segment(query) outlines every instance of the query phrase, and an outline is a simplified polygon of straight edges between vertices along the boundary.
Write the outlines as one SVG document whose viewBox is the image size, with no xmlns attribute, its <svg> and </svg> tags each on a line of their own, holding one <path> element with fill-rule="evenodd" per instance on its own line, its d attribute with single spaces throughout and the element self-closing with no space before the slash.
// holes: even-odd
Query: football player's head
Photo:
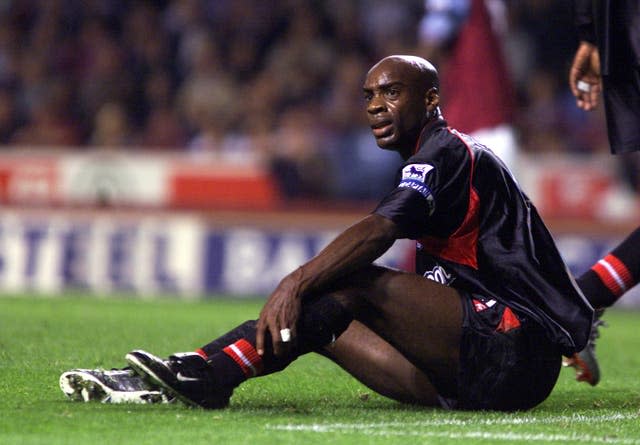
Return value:
<svg viewBox="0 0 640 445">
<path fill-rule="evenodd" d="M 367 74 L 363 88 L 368 119 L 374 136 L 379 147 L 399 151 L 403 156 L 413 149 L 425 124 L 431 119 L 439 117 L 439 81 L 437 72 L 431 63 L 424 59 L 413 56 L 394 55 L 384 58 L 372 67 Z"/>
</svg>

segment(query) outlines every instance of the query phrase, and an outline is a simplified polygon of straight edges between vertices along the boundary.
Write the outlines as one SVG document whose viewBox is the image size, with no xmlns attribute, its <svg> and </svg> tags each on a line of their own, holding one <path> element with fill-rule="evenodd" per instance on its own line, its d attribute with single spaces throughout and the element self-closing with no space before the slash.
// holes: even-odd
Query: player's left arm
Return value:
<svg viewBox="0 0 640 445">
<path fill-rule="evenodd" d="M 402 237 L 398 226 L 388 218 L 377 214 L 371 214 L 349 228 L 339 235 L 316 256 L 283 279 L 268 299 L 261 312 L 257 327 L 256 348 L 259 354 L 263 355 L 266 333 L 268 332 L 273 340 L 274 354 L 279 355 L 283 352 L 284 344 L 280 341 L 280 330 L 287 328 L 291 330 L 291 337 L 294 338 L 296 334 L 295 330 L 300 313 L 303 298 L 307 295 L 320 291 L 339 279 L 360 268 L 372 263 L 392 246 L 395 240 Z"/>
</svg>

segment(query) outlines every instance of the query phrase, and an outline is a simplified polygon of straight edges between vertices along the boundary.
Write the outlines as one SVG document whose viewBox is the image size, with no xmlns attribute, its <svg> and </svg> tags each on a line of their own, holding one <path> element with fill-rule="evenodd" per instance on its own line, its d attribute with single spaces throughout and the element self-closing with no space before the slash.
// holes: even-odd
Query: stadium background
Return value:
<svg viewBox="0 0 640 445">
<path fill-rule="evenodd" d="M 422 54 L 421 24 L 426 12 L 424 1 L 167 0 L 163 1 L 85 0 L 25 0 L 0 2 L 0 215 L 0 292 L 55 295 L 72 290 L 87 294 L 168 295 L 192 299 L 216 294 L 265 295 L 281 277 L 318 251 L 333 235 L 366 214 L 391 185 L 399 157 L 377 149 L 363 119 L 361 84 L 367 67 L 388 53 Z M 569 1 L 534 0 L 488 1 L 502 19 L 499 34 L 516 101 L 511 122 L 516 130 L 519 148 L 514 167 L 525 189 L 545 217 L 571 270 L 583 271 L 638 224 L 638 156 L 609 156 L 602 110 L 587 114 L 576 108 L 565 80 L 576 43 Z M 383 259 L 386 264 L 406 268 L 412 244 L 400 241 Z M 640 302 L 634 291 L 621 304 L 638 306 Z M 464 131 L 464 122 L 449 122 Z"/>
</svg>

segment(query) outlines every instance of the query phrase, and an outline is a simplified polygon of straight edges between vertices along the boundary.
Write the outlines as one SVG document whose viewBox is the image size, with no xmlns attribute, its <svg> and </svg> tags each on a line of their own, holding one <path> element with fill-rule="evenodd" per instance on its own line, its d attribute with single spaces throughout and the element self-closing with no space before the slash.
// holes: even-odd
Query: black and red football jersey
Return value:
<svg viewBox="0 0 640 445">
<path fill-rule="evenodd" d="M 569 355 L 585 346 L 590 332 L 593 310 L 577 286 L 559 253 L 553 239 L 535 208 L 506 167 L 491 151 L 468 136 L 448 127 L 444 119 L 427 124 L 413 154 L 404 164 L 398 174 L 397 185 L 379 204 L 374 212 L 393 220 L 400 228 L 404 237 L 417 240 L 416 272 L 458 289 L 496 299 L 544 326 L 552 340 L 562 348 L 563 354 Z"/>
</svg>

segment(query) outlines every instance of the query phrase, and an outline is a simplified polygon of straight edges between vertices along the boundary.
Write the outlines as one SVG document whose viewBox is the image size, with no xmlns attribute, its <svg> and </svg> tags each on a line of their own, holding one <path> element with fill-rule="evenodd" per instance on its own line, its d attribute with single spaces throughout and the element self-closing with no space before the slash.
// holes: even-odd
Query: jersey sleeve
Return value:
<svg viewBox="0 0 640 445">
<path fill-rule="evenodd" d="M 595 45 L 596 43 L 595 26 L 593 20 L 592 2 L 589 0 L 574 0 L 574 22 L 579 40 L 583 40 Z"/>
<path fill-rule="evenodd" d="M 469 155 L 463 143 L 441 131 L 442 136 L 433 138 L 424 149 L 407 160 L 400 170 L 395 187 L 378 205 L 374 212 L 391 220 L 400 228 L 402 238 L 419 239 L 428 235 L 446 236 L 458 227 L 467 211 L 470 174 Z"/>
<path fill-rule="evenodd" d="M 435 181 L 436 173 L 432 164 L 415 160 L 405 164 L 402 168 L 396 188 L 382 200 L 374 212 L 390 219 L 400 228 L 404 237 L 414 239 L 420 236 L 428 225 L 428 221 L 435 209 L 435 198 L 433 192 Z"/>
</svg>

